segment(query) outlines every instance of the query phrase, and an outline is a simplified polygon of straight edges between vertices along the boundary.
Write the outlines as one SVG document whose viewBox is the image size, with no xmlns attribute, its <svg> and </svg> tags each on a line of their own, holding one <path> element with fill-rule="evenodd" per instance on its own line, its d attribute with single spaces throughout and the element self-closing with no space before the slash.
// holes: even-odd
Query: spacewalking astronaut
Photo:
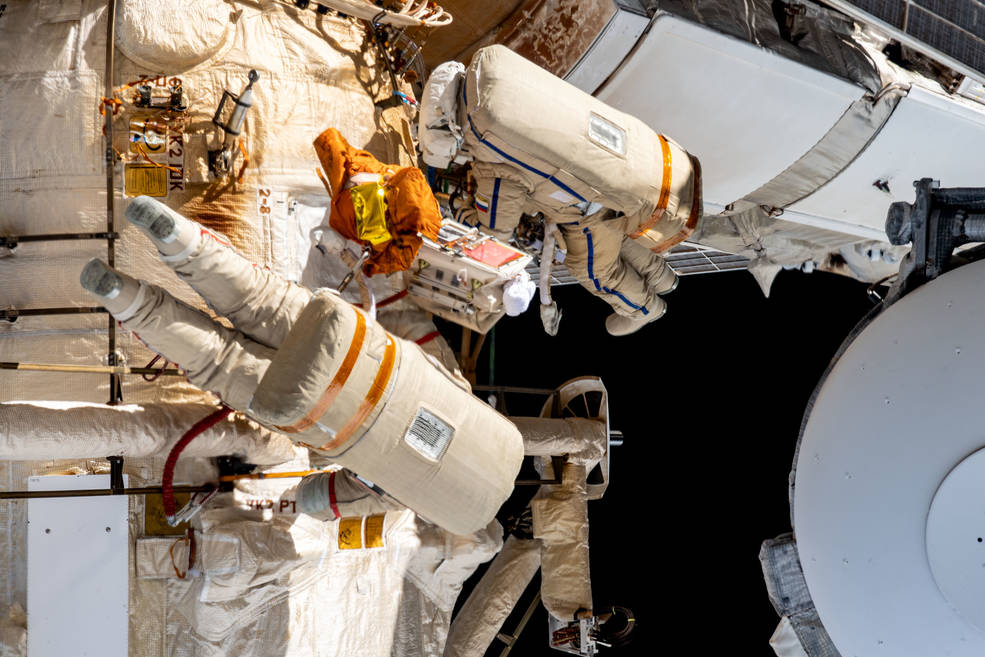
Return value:
<svg viewBox="0 0 985 657">
<path fill-rule="evenodd" d="M 166 263 L 206 301 L 214 312 L 227 318 L 235 328 L 228 328 L 205 313 L 179 301 L 160 288 L 127 276 L 95 258 L 81 272 L 80 282 L 126 328 L 154 350 L 181 367 L 192 384 L 218 395 L 224 403 L 380 485 L 394 498 L 436 524 L 456 534 L 468 534 L 487 525 L 510 492 L 524 452 L 517 428 L 479 399 L 416 344 L 399 339 L 331 291 L 311 292 L 247 261 L 224 238 L 149 197 L 138 197 L 127 206 L 126 217 L 149 237 Z M 422 432 L 427 432 L 431 442 L 422 442 Z"/>
<path fill-rule="evenodd" d="M 692 234 L 702 213 L 699 161 L 670 139 L 660 135 L 635 118 L 619 112 L 499 45 L 477 50 L 467 70 L 457 63 L 442 64 L 432 76 L 444 86 L 426 92 L 422 104 L 422 139 L 426 161 L 447 142 L 457 148 L 456 161 L 471 159 L 471 173 L 476 183 L 473 207 L 461 211 L 457 218 L 466 223 L 481 225 L 501 239 L 509 239 L 522 214 L 543 213 L 547 222 L 558 226 L 567 250 L 566 267 L 587 290 L 609 303 L 615 312 L 605 323 L 612 335 L 626 335 L 661 317 L 667 306 L 660 296 L 675 289 L 678 277 L 659 255 Z"/>
</svg>

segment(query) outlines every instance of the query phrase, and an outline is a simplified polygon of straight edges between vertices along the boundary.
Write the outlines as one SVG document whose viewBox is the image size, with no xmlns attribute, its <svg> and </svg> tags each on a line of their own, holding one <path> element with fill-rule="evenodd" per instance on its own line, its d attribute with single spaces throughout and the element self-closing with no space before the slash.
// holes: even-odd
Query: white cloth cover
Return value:
<svg viewBox="0 0 985 657">
<path fill-rule="evenodd" d="M 169 579 L 166 594 L 174 605 L 167 624 L 173 635 L 172 657 L 218 656 L 231 653 L 260 657 L 271 655 L 329 657 L 356 655 L 371 657 L 412 656 L 439 657 L 444 646 L 454 602 L 463 584 L 480 562 L 488 559 L 501 547 L 502 528 L 495 522 L 470 536 L 453 536 L 404 511 L 388 511 L 382 519 L 382 546 L 352 548 L 353 542 L 339 543 L 340 528 L 364 525 L 370 519 L 350 518 L 325 523 L 304 515 L 280 514 L 264 521 L 258 512 L 216 507 L 202 512 L 198 527 L 199 543 L 198 570 L 185 580 Z M 364 536 L 374 533 L 364 528 Z"/>
<path fill-rule="evenodd" d="M 506 314 L 510 316 L 517 316 L 525 312 L 537 289 L 537 285 L 530 279 L 529 275 L 526 271 L 522 271 L 504 283 L 503 294 L 503 303 L 506 310 Z"/>
<path fill-rule="evenodd" d="M 493 561 L 456 616 L 451 626 L 445 646 L 443 657 L 482 657 L 540 567 L 541 546 L 539 541 L 520 539 L 511 535 L 506 540 L 501 551 Z"/>
<path fill-rule="evenodd" d="M 428 165 L 441 169 L 446 168 L 456 156 L 464 140 L 463 130 L 457 121 L 458 94 L 461 83 L 464 78 L 465 66 L 459 62 L 446 62 L 436 67 L 427 80 L 421 102 L 418 133 L 422 158 Z"/>
<path fill-rule="evenodd" d="M 588 520 L 586 478 L 588 472 L 585 466 L 569 462 L 564 465 L 561 485 L 543 485 L 531 503 L 534 537 L 541 542 L 542 581 L 541 588 L 543 604 L 552 616 L 562 621 L 574 621 L 582 612 L 591 615 L 593 607 L 590 576 Z"/>
<path fill-rule="evenodd" d="M 27 638 L 26 625 L 27 619 L 25 611 L 18 603 L 11 605 L 6 617 L 0 619 L 0 657 L 27 657 Z"/>
<path fill-rule="evenodd" d="M 143 579 L 165 579 L 173 577 L 179 577 L 179 573 L 186 573 L 190 565 L 190 546 L 188 541 L 185 537 L 165 536 L 167 537 L 146 536 L 137 538 L 135 545 L 135 553 L 134 557 L 136 577 Z"/>
<path fill-rule="evenodd" d="M 116 30 L 116 47 L 129 58 L 147 68 L 147 72 L 170 71 L 179 73 L 220 56 L 231 44 L 234 27 L 229 15 L 236 10 L 234 4 L 210 0 L 119 0 Z"/>
<path fill-rule="evenodd" d="M 769 642 L 777 657 L 808 657 L 799 640 L 788 617 L 784 615 L 778 624 L 776 629 Z"/>
</svg>

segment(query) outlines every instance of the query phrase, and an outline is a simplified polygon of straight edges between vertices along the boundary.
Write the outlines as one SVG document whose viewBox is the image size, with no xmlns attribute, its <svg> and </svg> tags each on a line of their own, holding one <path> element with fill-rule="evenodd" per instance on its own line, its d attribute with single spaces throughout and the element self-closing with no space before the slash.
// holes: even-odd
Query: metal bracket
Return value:
<svg viewBox="0 0 985 657">
<path fill-rule="evenodd" d="M 888 293 L 885 301 L 888 305 L 918 287 L 960 264 L 952 262 L 952 255 L 955 248 L 970 242 L 985 242 L 985 188 L 955 188 L 941 189 L 938 181 L 924 178 L 914 182 L 916 197 L 914 203 L 896 202 L 889 207 L 886 223 L 886 232 L 890 242 L 895 245 L 912 244 L 911 250 L 901 262 L 898 278 Z"/>
<path fill-rule="evenodd" d="M 125 494 L 125 489 L 123 477 L 123 466 L 124 460 L 122 456 L 109 456 L 107 459 L 111 465 L 110 480 L 110 489 L 114 495 L 118 495 Z"/>
</svg>

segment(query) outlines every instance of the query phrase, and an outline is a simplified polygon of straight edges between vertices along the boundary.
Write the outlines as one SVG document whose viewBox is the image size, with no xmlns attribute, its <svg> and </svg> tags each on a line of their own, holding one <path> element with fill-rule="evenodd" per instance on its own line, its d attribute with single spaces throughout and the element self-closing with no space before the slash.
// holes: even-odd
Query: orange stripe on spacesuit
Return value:
<svg viewBox="0 0 985 657">
<path fill-rule="evenodd" d="M 647 220 L 638 226 L 637 230 L 629 235 L 631 238 L 635 239 L 641 236 L 658 223 L 662 218 L 668 204 L 672 177 L 672 157 L 670 148 L 667 141 L 663 135 L 658 135 L 659 140 L 662 152 L 662 178 L 660 195 L 655 210 Z"/>
<path fill-rule="evenodd" d="M 396 358 L 396 340 L 387 333 L 387 343 L 382 361 L 376 376 L 368 392 L 355 413 L 337 434 L 334 439 L 320 446 L 320 450 L 333 450 L 348 440 L 362 424 L 382 397 L 392 374 Z"/>
<path fill-rule="evenodd" d="M 356 312 L 356 326 L 350 346 L 337 372 L 318 401 L 306 415 L 300 420 L 291 425 L 277 427 L 278 430 L 288 433 L 296 433 L 312 427 L 334 402 L 344 386 L 354 367 L 365 338 L 366 330 L 366 321 L 362 313 Z"/>
<path fill-rule="evenodd" d="M 700 162 L 696 156 L 690 156 L 693 171 L 692 184 L 692 200 L 690 214 L 684 227 L 676 234 L 668 238 L 651 249 L 654 253 L 660 253 L 667 250 L 688 238 L 694 231 L 703 213 L 702 179 Z"/>
</svg>

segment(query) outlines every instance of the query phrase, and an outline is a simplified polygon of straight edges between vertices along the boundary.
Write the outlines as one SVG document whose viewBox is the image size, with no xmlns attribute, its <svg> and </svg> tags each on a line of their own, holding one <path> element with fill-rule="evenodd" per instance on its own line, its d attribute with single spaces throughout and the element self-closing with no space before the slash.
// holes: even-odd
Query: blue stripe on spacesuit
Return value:
<svg viewBox="0 0 985 657">
<path fill-rule="evenodd" d="M 494 184 L 493 192 L 492 196 L 490 214 L 489 228 L 494 229 L 496 225 L 496 220 L 498 201 L 498 197 L 500 188 L 501 180 L 500 178 L 496 178 Z"/>
<path fill-rule="evenodd" d="M 470 128 L 479 141 L 493 150 L 501 156 L 514 163 L 534 173 L 543 177 L 582 202 L 587 202 L 587 200 L 572 189 L 566 185 L 557 180 L 552 176 L 533 167 L 510 155 L 483 138 L 478 132 L 473 123 L 470 115 L 467 116 Z M 466 83 L 463 80 L 462 89 L 462 98 L 467 109 Z"/>
<path fill-rule="evenodd" d="M 474 227 L 478 226 L 479 222 L 477 221 L 474 225 L 465 220 L 463 216 L 467 213 L 467 209 L 463 208 L 457 211 L 455 215 L 455 219 L 459 222 L 470 227 Z"/>
<path fill-rule="evenodd" d="M 588 254 L 588 259 L 587 266 L 589 279 L 591 279 L 597 290 L 608 294 L 612 294 L 616 296 L 627 305 L 635 310 L 640 310 L 644 315 L 648 315 L 649 311 L 643 307 L 632 303 L 627 298 L 617 291 L 602 286 L 594 274 L 594 256 L 593 237 L 590 229 L 586 227 L 582 229 L 587 238 Z"/>
</svg>

